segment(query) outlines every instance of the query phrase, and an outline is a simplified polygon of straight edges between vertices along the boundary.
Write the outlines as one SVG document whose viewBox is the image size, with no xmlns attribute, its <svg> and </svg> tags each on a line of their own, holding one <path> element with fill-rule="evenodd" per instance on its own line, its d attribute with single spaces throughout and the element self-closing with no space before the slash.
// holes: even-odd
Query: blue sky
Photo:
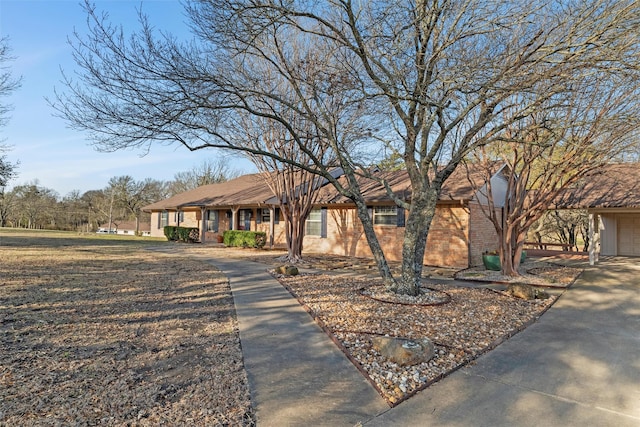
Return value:
<svg viewBox="0 0 640 427">
<path fill-rule="evenodd" d="M 214 159 L 220 156 L 219 152 L 205 151 L 190 152 L 183 147 L 154 145 L 149 154 L 139 151 L 121 151 L 113 153 L 100 153 L 91 146 L 82 133 L 67 128 L 65 121 L 53 115 L 54 111 L 44 98 L 53 98 L 54 89 L 63 90 L 60 68 L 70 75 L 76 68 L 68 41 L 75 30 L 81 33 L 86 31 L 86 15 L 78 0 L 0 0 L 0 35 L 8 38 L 15 59 L 11 65 L 13 76 L 22 76 L 22 86 L 7 101 L 14 106 L 8 125 L 0 130 L 0 138 L 13 148 L 8 154 L 9 161 L 19 161 L 18 178 L 9 183 L 9 187 L 39 180 L 39 185 L 56 190 L 62 197 L 74 190 L 85 191 L 104 188 L 112 176 L 130 175 L 139 180 L 146 178 L 171 180 L 176 172 L 188 170 L 207 159 Z M 182 8 L 178 0 L 94 0 L 98 10 L 108 12 L 112 22 L 130 30 L 138 27 L 136 10 L 141 6 L 157 29 L 168 30 L 180 37 L 189 37 Z M 232 168 L 243 171 L 252 171 L 251 164 L 237 156 L 228 158 Z"/>
</svg>

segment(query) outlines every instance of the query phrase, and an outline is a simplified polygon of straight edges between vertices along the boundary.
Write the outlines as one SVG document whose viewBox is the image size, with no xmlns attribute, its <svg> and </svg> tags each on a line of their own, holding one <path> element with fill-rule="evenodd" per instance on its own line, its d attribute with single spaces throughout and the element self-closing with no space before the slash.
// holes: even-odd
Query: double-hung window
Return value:
<svg viewBox="0 0 640 427">
<path fill-rule="evenodd" d="M 321 236 L 322 225 L 321 210 L 319 209 L 313 209 L 309 214 L 306 221 L 306 227 L 305 234 L 309 236 Z"/>
<path fill-rule="evenodd" d="M 168 225 L 169 225 L 169 215 L 168 211 L 162 211 L 161 213 L 160 211 L 159 219 L 158 228 L 162 229 L 163 228 Z"/>
<path fill-rule="evenodd" d="M 398 221 L 397 219 L 398 215 L 397 206 L 374 206 L 373 209 L 373 221 L 374 225 L 391 225 L 396 226 Z"/>
</svg>

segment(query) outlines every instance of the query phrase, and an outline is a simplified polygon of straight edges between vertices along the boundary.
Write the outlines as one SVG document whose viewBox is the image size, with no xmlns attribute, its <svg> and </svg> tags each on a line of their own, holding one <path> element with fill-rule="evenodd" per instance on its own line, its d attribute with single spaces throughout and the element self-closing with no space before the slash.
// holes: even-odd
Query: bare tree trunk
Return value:
<svg viewBox="0 0 640 427">
<path fill-rule="evenodd" d="M 413 199 L 411 205 L 405 227 L 405 234 L 403 242 L 402 257 L 402 273 L 401 280 L 394 292 L 406 295 L 416 296 L 420 293 L 420 289 L 426 244 L 428 232 L 435 213 L 438 196 L 436 190 L 431 190 L 422 196 Z"/>
<path fill-rule="evenodd" d="M 378 269 L 379 273 L 383 280 L 386 287 L 393 290 L 397 288 L 397 283 L 392 274 L 383 251 L 373 229 L 373 222 L 369 214 L 366 204 L 362 201 L 358 200 L 353 200 L 356 203 L 358 216 L 363 225 L 363 230 Z"/>
</svg>

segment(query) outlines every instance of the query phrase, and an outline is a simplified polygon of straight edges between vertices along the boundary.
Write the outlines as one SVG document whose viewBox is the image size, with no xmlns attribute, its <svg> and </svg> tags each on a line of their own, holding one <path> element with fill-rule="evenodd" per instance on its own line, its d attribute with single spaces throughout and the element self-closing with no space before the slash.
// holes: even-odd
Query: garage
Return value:
<svg viewBox="0 0 640 427">
<path fill-rule="evenodd" d="M 619 214 L 617 217 L 617 228 L 618 234 L 617 239 L 618 247 L 617 254 L 623 256 L 640 256 L 640 215 L 628 214 Z"/>
<path fill-rule="evenodd" d="M 555 209 L 585 209 L 589 212 L 590 223 L 589 236 L 592 243 L 590 247 L 590 262 L 597 260 L 598 255 L 609 256 L 629 256 L 640 257 L 640 163 L 614 163 L 603 166 L 587 175 L 578 183 L 564 191 L 558 198 Z"/>
</svg>

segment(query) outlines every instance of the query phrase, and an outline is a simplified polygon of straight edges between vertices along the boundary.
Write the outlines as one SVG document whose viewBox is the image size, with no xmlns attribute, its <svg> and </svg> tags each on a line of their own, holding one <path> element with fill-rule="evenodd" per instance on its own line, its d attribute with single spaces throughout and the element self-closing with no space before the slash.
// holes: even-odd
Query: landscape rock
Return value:
<svg viewBox="0 0 640 427">
<path fill-rule="evenodd" d="M 401 366 L 415 365 L 421 363 L 429 361 L 435 354 L 435 349 L 433 343 L 427 338 L 420 340 L 413 340 L 400 338 L 381 336 L 371 338 L 374 350 L 378 351 L 385 358 Z"/>
<path fill-rule="evenodd" d="M 543 290 L 542 290 L 530 285 L 517 283 L 513 283 L 508 285 L 507 289 L 507 293 L 512 296 L 518 298 L 527 300 L 540 299 L 545 299 L 549 298 L 549 294 Z"/>
<path fill-rule="evenodd" d="M 277 274 L 281 274 L 289 276 L 294 276 L 299 274 L 299 271 L 297 267 L 289 265 L 283 265 L 275 268 L 275 270 Z"/>
</svg>

